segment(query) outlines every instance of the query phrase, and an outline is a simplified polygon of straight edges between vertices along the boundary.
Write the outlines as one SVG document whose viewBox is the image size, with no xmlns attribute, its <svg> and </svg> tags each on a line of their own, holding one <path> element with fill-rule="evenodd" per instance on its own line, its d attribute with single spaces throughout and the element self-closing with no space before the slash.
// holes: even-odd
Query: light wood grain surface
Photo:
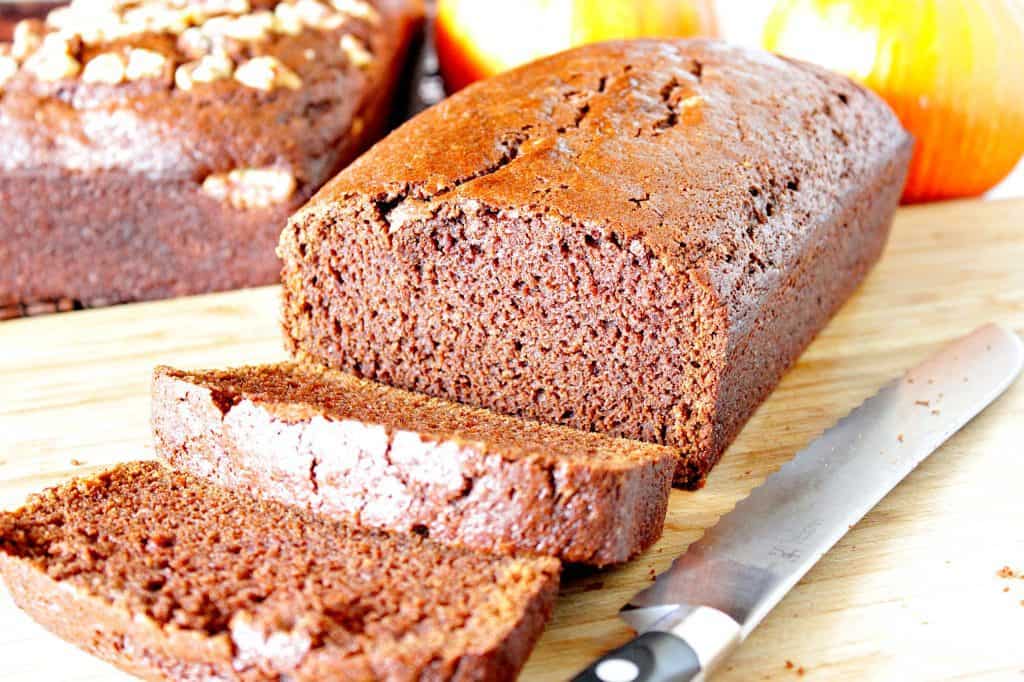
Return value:
<svg viewBox="0 0 1024 682">
<path fill-rule="evenodd" d="M 999 578 L 1001 566 L 1024 572 L 1024 383 L 1019 383 L 925 463 L 847 535 L 791 593 L 729 661 L 719 680 L 800 679 L 809 679 L 873 680 L 1024 679 L 1024 580 Z M 599 572 L 576 572 L 566 577 L 554 617 L 523 673 L 523 680 L 563 680 L 602 650 L 623 643 L 630 633 L 615 617 L 618 607 L 796 450 L 895 375 L 943 343 L 991 319 L 1024 333 L 1024 200 L 956 203 L 901 209 L 885 259 L 750 422 L 699 493 L 674 491 L 665 536 L 651 551 L 625 567 Z M 116 461 L 152 456 L 148 426 L 148 384 L 151 367 L 158 362 L 194 368 L 282 359 L 277 330 L 276 288 L 263 289 L 0 323 L 0 506 L 15 507 L 32 490 Z M 48 635 L 12 606 L 5 592 L 0 598 L 0 678 L 7 680 L 118 680 L 122 674 Z"/>
</svg>

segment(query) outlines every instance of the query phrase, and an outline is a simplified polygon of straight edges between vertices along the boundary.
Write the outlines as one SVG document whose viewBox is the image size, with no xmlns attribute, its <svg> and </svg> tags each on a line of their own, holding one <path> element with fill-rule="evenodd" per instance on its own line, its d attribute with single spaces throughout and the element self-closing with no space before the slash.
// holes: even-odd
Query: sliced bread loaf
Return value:
<svg viewBox="0 0 1024 682">
<path fill-rule="evenodd" d="M 462 90 L 398 128 L 340 174 L 292 217 L 281 238 L 286 346 L 294 354 L 380 382 L 524 417 L 674 446 L 681 451 L 676 483 L 697 487 L 734 436 L 813 337 L 854 290 L 880 255 L 905 177 L 912 141 L 884 101 L 848 79 L 813 66 L 746 49 L 702 40 L 636 40 L 587 45 L 536 61 Z"/>
<path fill-rule="evenodd" d="M 130 672 L 148 679 L 189 680 L 312 680 L 513 679 L 543 628 L 557 591 L 559 563 L 551 558 L 500 558 L 437 545 L 423 539 L 357 531 L 274 502 L 259 501 L 152 462 L 136 462 L 44 491 L 16 512 L 0 513 L 0 570 L 17 604 L 53 633 Z"/>
<path fill-rule="evenodd" d="M 292 503 L 355 525 L 428 535 L 431 539 L 494 552 L 518 551 L 552 555 L 567 561 L 601 565 L 625 561 L 651 545 L 661 534 L 677 455 L 669 448 L 518 419 L 376 384 L 335 370 L 288 364 L 188 373 L 162 366 L 154 372 L 153 421 L 157 451 L 171 464 L 232 488 Z"/>
</svg>

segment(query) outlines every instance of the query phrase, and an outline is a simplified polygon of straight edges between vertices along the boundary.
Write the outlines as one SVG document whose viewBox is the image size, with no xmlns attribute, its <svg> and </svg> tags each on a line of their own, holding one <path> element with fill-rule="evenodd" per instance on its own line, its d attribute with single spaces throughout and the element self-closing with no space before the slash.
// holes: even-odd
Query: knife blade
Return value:
<svg viewBox="0 0 1024 682">
<path fill-rule="evenodd" d="M 725 515 L 663 573 L 622 608 L 619 615 L 640 634 L 634 640 L 602 657 L 573 679 L 582 682 L 672 682 L 701 679 L 725 658 L 829 549 L 916 466 L 1009 387 L 1024 366 L 1024 351 L 1018 335 L 991 323 L 950 344 L 880 390 L 812 442 Z"/>
</svg>

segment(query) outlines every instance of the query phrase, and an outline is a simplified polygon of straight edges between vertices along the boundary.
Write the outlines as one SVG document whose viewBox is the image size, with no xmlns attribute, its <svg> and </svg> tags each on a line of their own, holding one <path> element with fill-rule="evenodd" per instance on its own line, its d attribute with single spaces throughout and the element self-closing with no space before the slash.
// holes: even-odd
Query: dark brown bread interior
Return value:
<svg viewBox="0 0 1024 682">
<path fill-rule="evenodd" d="M 601 566 L 628 560 L 657 541 L 663 528 L 676 456 L 670 448 L 514 418 L 384 386 L 329 369 L 287 364 L 187 373 L 162 366 L 154 373 L 152 415 L 157 452 L 172 465 L 231 488 L 292 503 L 355 525 L 418 533 L 448 544 L 460 544 L 484 551 L 547 554 L 568 561 Z"/>
<path fill-rule="evenodd" d="M 0 513 L 0 569 L 16 602 L 40 623 L 68 641 L 135 674 L 149 679 L 296 680 L 514 679 L 550 613 L 557 588 L 559 565 L 554 559 L 500 558 L 439 546 L 423 539 L 356 531 L 273 502 L 260 502 L 151 462 L 137 462 L 47 490 L 15 512 Z"/>
<path fill-rule="evenodd" d="M 676 483 L 697 487 L 752 412 L 879 257 L 902 186 L 912 142 L 882 100 L 843 77 L 800 63 L 708 41 L 644 41 L 603 43 L 571 50 L 468 88 L 399 128 L 329 183 L 289 224 L 278 247 L 284 263 L 284 327 L 289 351 L 378 381 L 516 415 L 675 446 L 682 452 Z"/>
<path fill-rule="evenodd" d="M 50 83 L 38 81 L 23 69 L 0 92 L 0 284 L 0 318 L 275 283 L 281 269 L 273 250 L 287 217 L 331 177 L 387 130 L 390 106 L 408 47 L 423 15 L 421 0 L 373 0 L 379 21 L 352 19 L 336 30 L 305 30 L 297 35 L 277 35 L 248 47 L 254 54 L 271 55 L 292 67 L 303 81 L 301 87 L 263 92 L 228 79 L 183 91 L 174 87 L 173 65 L 160 78 L 110 85 L 72 78 Z M 207 176 L 239 169 L 267 167 L 290 171 L 298 184 L 291 198 L 269 207 L 240 209 L 205 194 L 200 187 Z M 135 46 L 158 51 L 175 66 L 187 61 L 171 34 L 140 34 L 114 44 L 80 48 L 83 62 L 103 51 Z M 375 56 L 368 68 L 357 68 L 338 48 L 339 30 L 357 36 Z M 252 11 L 274 9 L 275 0 L 252 0 Z"/>
</svg>

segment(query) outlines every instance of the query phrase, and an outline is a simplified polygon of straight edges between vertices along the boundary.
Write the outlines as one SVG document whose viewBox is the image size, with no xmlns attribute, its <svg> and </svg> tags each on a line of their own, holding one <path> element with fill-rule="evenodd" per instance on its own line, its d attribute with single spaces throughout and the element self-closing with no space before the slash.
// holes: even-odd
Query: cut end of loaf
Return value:
<svg viewBox="0 0 1024 682">
<path fill-rule="evenodd" d="M 680 283 L 642 243 L 593 226 L 577 225 L 555 214 L 495 210 L 475 202 L 438 204 L 407 197 L 396 202 L 357 197 L 328 211 L 300 212 L 284 232 L 279 250 L 285 262 L 284 322 L 286 342 L 292 352 L 380 382 L 516 416 L 670 446 L 678 451 L 677 483 L 696 485 L 721 453 L 712 429 L 719 365 L 723 361 L 724 317 L 709 287 Z M 353 229 L 368 222 L 373 229 Z"/>
</svg>

